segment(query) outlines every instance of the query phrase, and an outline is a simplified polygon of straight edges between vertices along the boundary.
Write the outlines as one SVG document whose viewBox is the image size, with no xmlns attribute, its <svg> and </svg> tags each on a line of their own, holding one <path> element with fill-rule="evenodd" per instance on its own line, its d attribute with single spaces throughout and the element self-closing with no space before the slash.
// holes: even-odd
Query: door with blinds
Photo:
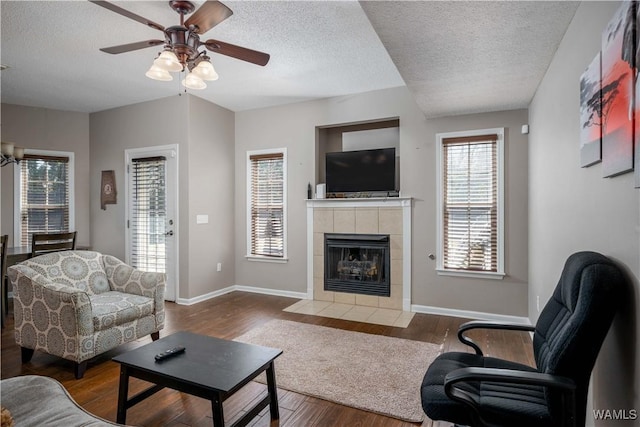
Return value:
<svg viewBox="0 0 640 427">
<path fill-rule="evenodd" d="M 134 267 L 146 271 L 165 273 L 167 277 L 167 286 L 164 299 L 175 301 L 176 293 L 178 256 L 177 249 L 177 162 L 177 146 L 126 150 L 127 174 L 127 262 Z"/>
</svg>

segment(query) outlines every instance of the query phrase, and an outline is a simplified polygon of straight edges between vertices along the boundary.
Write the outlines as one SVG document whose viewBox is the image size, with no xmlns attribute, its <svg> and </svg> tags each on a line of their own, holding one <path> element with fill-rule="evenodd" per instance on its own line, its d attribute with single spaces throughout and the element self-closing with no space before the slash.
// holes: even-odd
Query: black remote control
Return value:
<svg viewBox="0 0 640 427">
<path fill-rule="evenodd" d="M 185 351 L 185 347 L 181 346 L 177 346 L 177 347 L 170 349 L 156 355 L 155 356 L 155 360 L 159 362 L 184 352 Z"/>
</svg>

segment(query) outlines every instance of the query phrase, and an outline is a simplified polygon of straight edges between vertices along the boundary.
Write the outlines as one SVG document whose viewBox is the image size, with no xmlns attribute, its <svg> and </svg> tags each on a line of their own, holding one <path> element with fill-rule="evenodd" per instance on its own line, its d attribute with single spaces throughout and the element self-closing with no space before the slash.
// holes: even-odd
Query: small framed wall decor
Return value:
<svg viewBox="0 0 640 427">
<path fill-rule="evenodd" d="M 101 198 L 100 196 L 101 208 L 102 210 L 106 210 L 106 204 L 117 204 L 117 196 L 115 176 L 114 170 L 108 170 L 106 171 L 102 171 L 101 182 Z"/>
</svg>

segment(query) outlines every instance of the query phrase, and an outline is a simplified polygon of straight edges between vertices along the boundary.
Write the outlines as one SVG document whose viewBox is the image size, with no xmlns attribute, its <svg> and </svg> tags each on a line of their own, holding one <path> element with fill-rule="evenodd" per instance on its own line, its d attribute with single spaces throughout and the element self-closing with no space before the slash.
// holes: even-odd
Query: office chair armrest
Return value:
<svg viewBox="0 0 640 427">
<path fill-rule="evenodd" d="M 473 348 L 477 355 L 483 355 L 481 348 L 471 339 L 463 334 L 467 331 L 475 329 L 498 329 L 503 330 L 526 331 L 531 332 L 535 331 L 535 326 L 515 323 L 508 323 L 489 321 L 470 321 L 463 324 L 459 327 L 457 335 L 460 342 Z"/>
<path fill-rule="evenodd" d="M 497 383 L 507 383 L 542 386 L 559 390 L 562 394 L 563 404 L 563 412 L 568 420 L 567 427 L 575 427 L 575 413 L 576 409 L 575 396 L 576 383 L 569 378 L 545 373 L 507 369 L 474 367 L 467 367 L 454 370 L 447 374 L 444 381 L 445 392 L 448 397 L 471 407 L 478 417 L 481 418 L 478 399 L 471 393 L 456 386 L 456 383 L 474 381 L 489 381 Z"/>
</svg>

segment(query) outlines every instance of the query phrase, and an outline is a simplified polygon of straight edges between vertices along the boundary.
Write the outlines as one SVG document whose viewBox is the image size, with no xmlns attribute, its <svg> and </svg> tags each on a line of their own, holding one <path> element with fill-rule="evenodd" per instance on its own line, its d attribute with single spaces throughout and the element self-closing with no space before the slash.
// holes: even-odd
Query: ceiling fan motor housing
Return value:
<svg viewBox="0 0 640 427">
<path fill-rule="evenodd" d="M 199 35 L 193 31 L 183 26 L 173 26 L 166 29 L 165 32 L 167 40 L 167 44 L 171 46 L 181 63 L 185 63 L 196 58 L 199 55 L 197 50 L 200 45 Z"/>
</svg>

